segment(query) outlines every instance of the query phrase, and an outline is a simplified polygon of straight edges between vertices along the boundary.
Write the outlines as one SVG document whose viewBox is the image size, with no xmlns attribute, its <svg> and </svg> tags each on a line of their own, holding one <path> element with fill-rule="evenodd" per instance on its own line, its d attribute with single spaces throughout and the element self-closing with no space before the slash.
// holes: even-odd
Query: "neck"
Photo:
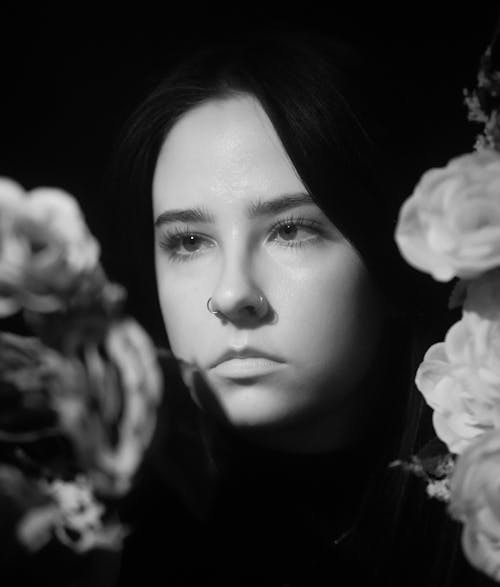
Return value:
<svg viewBox="0 0 500 587">
<path fill-rule="evenodd" d="M 254 444 L 284 453 L 305 454 L 316 454 L 359 447 L 369 442 L 368 423 L 360 414 L 352 414 L 353 410 L 337 407 L 329 413 L 315 414 L 305 420 L 289 422 L 276 426 L 253 428 L 239 428 L 237 432 L 247 440 Z"/>
</svg>

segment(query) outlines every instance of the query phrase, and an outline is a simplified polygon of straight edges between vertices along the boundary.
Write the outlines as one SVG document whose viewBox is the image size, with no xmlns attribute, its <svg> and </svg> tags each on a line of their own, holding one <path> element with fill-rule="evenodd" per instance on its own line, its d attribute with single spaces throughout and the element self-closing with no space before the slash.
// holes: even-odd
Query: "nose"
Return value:
<svg viewBox="0 0 500 587">
<path fill-rule="evenodd" d="M 208 310 L 215 316 L 223 321 L 229 321 L 237 325 L 248 326 L 260 324 L 270 315 L 271 311 L 269 302 L 261 287 L 257 283 L 252 271 L 249 258 L 228 260 L 223 268 L 219 279 L 207 304 Z"/>
</svg>

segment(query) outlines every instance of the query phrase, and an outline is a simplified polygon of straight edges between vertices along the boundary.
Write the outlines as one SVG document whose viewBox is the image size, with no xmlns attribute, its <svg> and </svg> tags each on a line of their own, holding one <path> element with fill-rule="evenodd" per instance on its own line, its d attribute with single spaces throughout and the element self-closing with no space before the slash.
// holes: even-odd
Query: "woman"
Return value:
<svg viewBox="0 0 500 587">
<path fill-rule="evenodd" d="M 265 35 L 202 52 L 180 65 L 139 107 L 123 140 L 120 169 L 130 171 L 125 182 L 137 201 L 151 200 L 158 296 L 171 352 L 164 420 L 130 510 L 132 532 L 123 556 L 122 584 L 137 584 L 147 569 L 150 585 L 459 585 L 484 580 L 456 558 L 456 525 L 447 520 L 441 504 L 426 503 L 423 488 L 389 463 L 414 453 L 431 432 L 418 395 L 411 384 L 418 359 L 436 333 L 424 329 L 431 340 L 421 340 L 422 322 L 428 301 L 421 287 L 415 296 L 415 276 L 398 257 L 392 238 L 396 213 L 414 178 L 395 177 L 401 166 L 380 123 L 391 106 L 365 88 L 378 88 L 359 56 L 341 44 L 324 39 L 292 35 Z"/>
</svg>

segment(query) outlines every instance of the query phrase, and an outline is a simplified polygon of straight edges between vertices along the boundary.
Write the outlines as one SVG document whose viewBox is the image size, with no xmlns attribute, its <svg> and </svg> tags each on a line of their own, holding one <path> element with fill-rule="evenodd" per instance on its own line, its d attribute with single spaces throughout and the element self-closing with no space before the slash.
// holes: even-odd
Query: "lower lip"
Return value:
<svg viewBox="0 0 500 587">
<path fill-rule="evenodd" d="M 250 357 L 246 358 L 235 358 L 222 362 L 212 369 L 216 374 L 223 377 L 236 379 L 243 378 L 259 377 L 272 374 L 283 367 L 284 363 L 278 362 L 267 358 L 255 357 Z"/>
</svg>

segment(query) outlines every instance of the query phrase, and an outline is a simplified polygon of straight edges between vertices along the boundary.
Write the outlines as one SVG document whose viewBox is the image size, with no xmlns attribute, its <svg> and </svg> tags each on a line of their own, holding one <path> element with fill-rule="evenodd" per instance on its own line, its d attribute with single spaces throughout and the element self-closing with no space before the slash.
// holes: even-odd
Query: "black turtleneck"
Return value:
<svg viewBox="0 0 500 587">
<path fill-rule="evenodd" d="M 374 472 L 361 451 L 339 451 L 309 455 L 286 454 L 258 447 L 232 436 L 217 474 L 206 494 L 208 504 L 195 513 L 189 511 L 165 482 L 165 477 L 149 478 L 136 498 L 135 512 L 140 514 L 133 520 L 135 531 L 127 542 L 123 557 L 122 585 L 138 585 L 142 564 L 152 571 L 150 585 L 217 586 L 301 586 L 373 584 L 369 559 L 363 561 L 364 553 L 351 547 L 373 478 Z"/>
<path fill-rule="evenodd" d="M 165 413 L 160 412 L 157 434 L 136 486 L 128 498 L 122 513 L 131 528 L 123 553 L 119 587 L 147 586 L 190 587 L 355 587 L 359 585 L 375 587 L 475 587 L 492 585 L 464 561 L 457 543 L 458 525 L 450 520 L 442 503 L 425 498 L 425 490 L 420 480 L 387 465 L 395 455 L 390 446 L 397 434 L 387 426 L 378 425 L 378 433 L 371 446 L 316 454 L 288 454 L 255 445 L 230 432 L 213 434 L 206 429 L 194 404 L 186 399 L 185 389 L 177 397 L 171 388 Z M 393 422 L 400 417 L 393 413 Z"/>
</svg>

